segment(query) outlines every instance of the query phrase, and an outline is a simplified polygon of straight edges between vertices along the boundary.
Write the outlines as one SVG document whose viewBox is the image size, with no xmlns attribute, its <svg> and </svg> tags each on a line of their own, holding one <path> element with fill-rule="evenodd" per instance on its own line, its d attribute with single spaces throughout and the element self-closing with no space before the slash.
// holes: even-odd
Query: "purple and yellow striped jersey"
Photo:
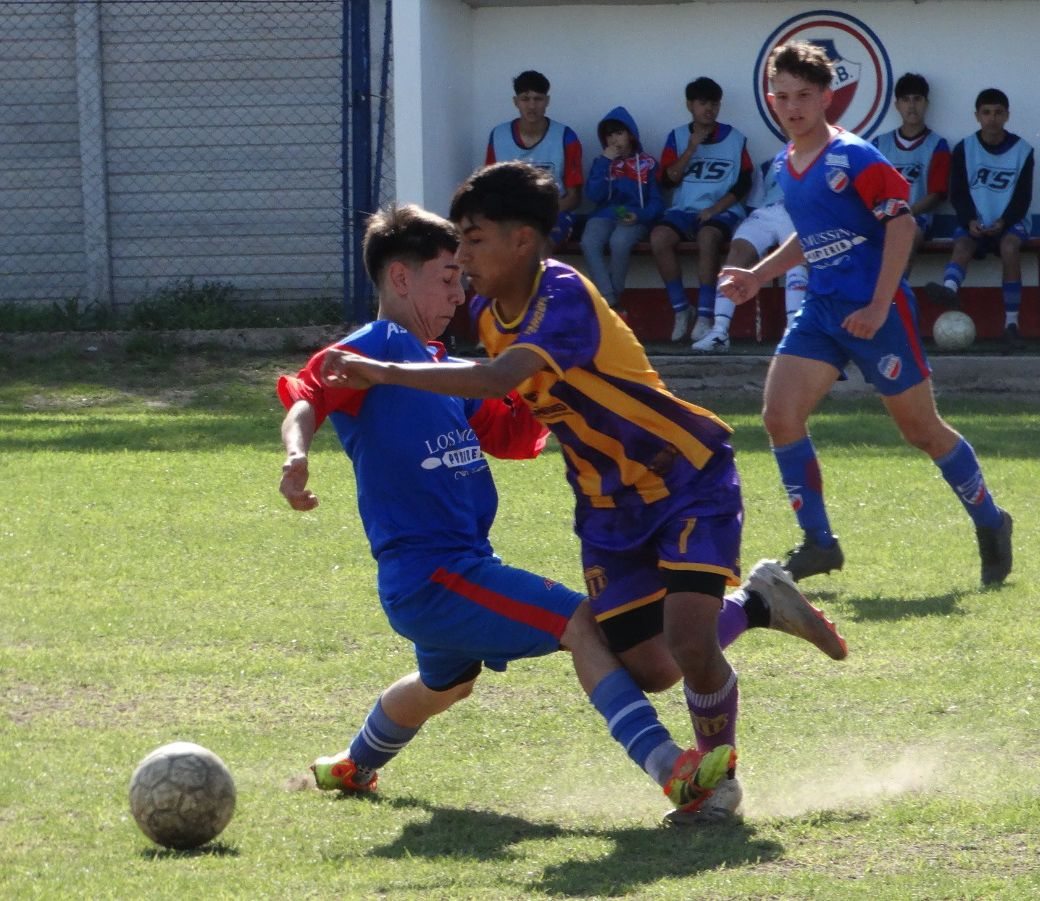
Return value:
<svg viewBox="0 0 1040 901">
<path fill-rule="evenodd" d="M 493 358 L 512 347 L 530 350 L 544 359 L 545 367 L 516 388 L 533 413 L 557 438 L 565 456 L 567 477 L 577 498 L 577 532 L 585 538 L 582 529 L 583 511 L 611 508 L 640 508 L 681 494 L 685 501 L 703 496 L 705 512 L 720 512 L 707 479 L 698 484 L 703 471 L 718 450 L 727 445 L 731 428 L 711 412 L 673 396 L 666 388 L 633 333 L 608 306 L 591 281 L 566 264 L 550 259 L 542 264 L 524 312 L 513 322 L 503 322 L 493 300 L 478 296 L 473 299 L 473 315 L 482 344 Z M 665 517 L 671 504 L 662 504 L 661 515 Z"/>
</svg>

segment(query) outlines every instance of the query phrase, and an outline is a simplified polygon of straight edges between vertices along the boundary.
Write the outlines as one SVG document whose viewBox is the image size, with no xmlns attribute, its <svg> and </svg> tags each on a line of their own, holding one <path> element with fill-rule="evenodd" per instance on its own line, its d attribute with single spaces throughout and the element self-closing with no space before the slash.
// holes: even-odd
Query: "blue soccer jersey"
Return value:
<svg viewBox="0 0 1040 901">
<path fill-rule="evenodd" d="M 426 583 L 430 574 L 444 561 L 460 556 L 492 556 L 488 533 L 497 509 L 497 494 L 482 446 L 499 456 L 534 456 L 544 441 L 544 430 L 532 419 L 517 398 L 515 413 L 505 401 L 468 400 L 396 386 L 376 386 L 366 391 L 325 387 L 319 377 L 325 351 L 320 351 L 296 377 L 281 377 L 278 392 L 286 408 L 302 398 L 312 405 L 319 425 L 327 416 L 352 463 L 356 480 L 358 510 L 378 568 L 380 597 L 385 600 L 407 595 Z M 396 362 L 427 362 L 443 358 L 443 347 L 434 343 L 427 347 L 403 327 L 381 319 L 359 329 L 336 345 L 372 359 Z"/>
<path fill-rule="evenodd" d="M 908 210 L 909 185 L 877 148 L 848 132 L 840 131 L 803 172 L 796 172 L 789 162 L 790 146 L 777 157 L 782 163 L 776 173 L 783 191 L 785 205 L 793 221 L 809 270 L 807 294 L 819 297 L 834 297 L 865 304 L 871 301 L 880 271 L 886 221 Z"/>
<path fill-rule="evenodd" d="M 634 335 L 611 310 L 590 281 L 568 265 L 549 259 L 540 269 L 525 311 L 514 322 L 503 322 L 493 301 L 477 296 L 473 308 L 481 341 L 493 358 L 512 346 L 538 353 L 546 367 L 517 387 L 535 417 L 556 436 L 563 448 L 568 478 L 577 499 L 576 530 L 582 539 L 604 548 L 630 548 L 638 545 L 674 513 L 674 504 L 706 515 L 736 513 L 741 509 L 739 492 L 728 456 L 729 427 L 711 412 L 677 398 L 665 388 Z M 723 457 L 727 465 L 710 465 Z"/>
</svg>

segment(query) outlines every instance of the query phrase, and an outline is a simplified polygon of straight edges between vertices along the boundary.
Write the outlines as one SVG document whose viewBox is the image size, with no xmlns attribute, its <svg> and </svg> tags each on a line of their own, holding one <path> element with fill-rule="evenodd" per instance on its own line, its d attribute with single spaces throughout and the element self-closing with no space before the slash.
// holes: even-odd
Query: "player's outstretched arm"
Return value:
<svg viewBox="0 0 1040 901">
<path fill-rule="evenodd" d="M 495 398 L 504 396 L 525 380 L 545 367 L 545 362 L 538 354 L 524 348 L 512 348 L 486 364 L 463 361 L 420 363 L 391 363 L 368 359 L 345 351 L 329 350 L 322 367 L 321 378 L 328 387 L 364 389 L 377 385 L 391 384 L 466 398 Z"/>
<path fill-rule="evenodd" d="M 282 438 L 286 451 L 286 459 L 282 468 L 282 476 L 279 489 L 293 509 L 304 511 L 312 509 L 319 504 L 318 497 L 306 488 L 309 476 L 307 454 L 316 429 L 316 419 L 313 407 L 306 400 L 299 400 L 288 410 L 281 427 Z"/>
<path fill-rule="evenodd" d="M 806 262 L 796 235 L 792 234 L 785 242 L 750 269 L 726 266 L 720 271 L 719 288 L 723 294 L 737 305 L 753 298 L 765 283 L 785 273 L 794 266 Z"/>
</svg>

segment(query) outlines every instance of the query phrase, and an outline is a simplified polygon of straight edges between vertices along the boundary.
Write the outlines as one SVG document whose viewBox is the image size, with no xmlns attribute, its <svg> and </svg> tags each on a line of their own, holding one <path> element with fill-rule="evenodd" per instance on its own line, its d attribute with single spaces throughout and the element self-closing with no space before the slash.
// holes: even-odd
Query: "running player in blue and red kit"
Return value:
<svg viewBox="0 0 1040 901">
<path fill-rule="evenodd" d="M 931 232 L 935 209 L 947 197 L 950 172 L 950 149 L 947 141 L 929 128 L 925 120 L 929 102 L 929 84 L 923 75 L 907 72 L 897 80 L 895 87 L 895 107 L 902 121 L 898 128 L 878 136 L 872 142 L 910 185 L 910 210 L 917 224 L 910 260 Z"/>
<path fill-rule="evenodd" d="M 418 668 L 383 691 L 346 752 L 316 760 L 312 767 L 319 788 L 363 792 L 376 788 L 376 771 L 401 751 L 427 720 L 469 695 L 483 666 L 503 671 L 510 661 L 570 649 L 580 683 L 622 747 L 671 797 L 706 798 L 733 766 L 734 748 L 720 743 L 710 755 L 679 749 L 657 718 L 656 711 L 607 645 L 586 597 L 544 577 L 503 564 L 487 540 L 497 507 L 497 495 L 484 451 L 505 457 L 534 457 L 545 443 L 545 431 L 515 394 L 502 399 L 470 400 L 385 384 L 368 390 L 326 386 L 319 375 L 326 356 L 344 350 L 388 363 L 428 362 L 436 368 L 452 366 L 435 340 L 464 299 L 455 253 L 458 234 L 450 222 L 412 206 L 373 215 L 365 233 L 364 264 L 379 290 L 380 318 L 314 356 L 297 376 L 280 379 L 278 393 L 288 410 L 281 428 L 287 455 L 280 490 L 295 510 L 315 509 L 319 500 L 308 488 L 308 451 L 316 428 L 328 417 L 354 467 L 360 516 L 377 565 L 380 603 L 395 631 L 414 642 Z M 742 610 L 731 613 L 744 622 L 729 629 L 733 637 L 748 626 Z M 766 577 L 757 586 L 769 594 Z"/>
<path fill-rule="evenodd" d="M 972 447 L 939 416 L 935 406 L 929 368 L 917 329 L 915 300 L 903 276 L 916 229 L 909 205 L 907 183 L 874 146 L 826 122 L 825 114 L 831 100 L 832 66 L 823 50 L 813 45 L 798 43 L 777 47 L 769 59 L 770 104 L 792 141 L 780 156 L 783 164 L 778 175 L 797 234 L 752 269 L 724 269 L 722 285 L 736 303 L 752 298 L 761 286 L 799 262 L 808 262 L 810 274 L 804 308 L 778 347 L 766 379 L 763 416 L 784 485 L 805 537 L 785 563 L 795 579 L 843 568 L 844 556 L 826 514 L 819 464 L 807 427 L 809 417 L 851 361 L 879 393 L 906 441 L 925 452 L 934 461 L 975 524 L 983 584 L 1002 583 L 1012 569 L 1012 517 L 993 502 Z"/>
<path fill-rule="evenodd" d="M 583 173 L 582 146 L 576 134 L 570 127 L 548 117 L 546 113 L 550 102 L 550 81 L 543 73 L 527 69 L 513 79 L 513 102 L 519 114 L 518 118 L 498 124 L 490 133 L 485 156 L 485 165 L 510 160 L 523 160 L 547 171 L 553 176 L 559 191 L 559 210 L 557 220 L 549 235 L 550 246 L 554 247 L 567 240 L 574 226 L 576 210 L 582 200 Z"/>
<path fill-rule="evenodd" d="M 340 352 L 327 355 L 323 375 L 329 384 L 368 386 L 403 385 L 463 397 L 495 397 L 514 389 L 562 444 L 567 476 L 576 497 L 575 520 L 592 607 L 612 648 L 643 689 L 663 690 L 683 678 L 698 748 L 675 762 L 677 774 L 720 747 L 734 746 L 738 701 L 737 676 L 721 650 L 733 640 L 733 598 L 722 598 L 726 585 L 739 583 L 739 553 L 743 508 L 727 425 L 710 412 L 681 400 L 667 391 L 634 336 L 590 282 L 570 266 L 540 256 L 556 215 L 556 191 L 545 172 L 515 161 L 488 167 L 472 175 L 455 194 L 450 215 L 462 231 L 458 259 L 475 292 L 474 310 L 480 338 L 492 359 L 490 363 L 385 364 Z M 832 625 L 799 594 L 778 563 L 761 562 L 750 575 L 739 622 L 741 630 L 754 622 L 804 637 L 838 660 L 847 655 L 845 644 Z M 731 773 L 711 794 L 692 797 L 673 791 L 671 822 L 710 821 L 733 815 L 742 799 L 740 785 Z"/>
</svg>

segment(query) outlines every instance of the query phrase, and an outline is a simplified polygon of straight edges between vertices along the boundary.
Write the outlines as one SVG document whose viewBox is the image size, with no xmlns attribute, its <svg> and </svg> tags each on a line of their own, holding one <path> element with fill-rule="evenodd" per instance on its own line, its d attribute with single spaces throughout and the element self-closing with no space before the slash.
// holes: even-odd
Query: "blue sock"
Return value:
<svg viewBox="0 0 1040 901">
<path fill-rule="evenodd" d="M 714 319 L 715 293 L 715 289 L 713 285 L 701 285 L 698 290 L 698 308 L 697 312 L 698 318 L 706 317 L 709 319 Z"/>
<path fill-rule="evenodd" d="M 689 307 L 689 303 L 681 278 L 676 280 L 665 282 L 665 287 L 670 305 L 676 311 L 681 311 L 685 310 Z"/>
<path fill-rule="evenodd" d="M 606 721 L 612 737 L 621 745 L 632 760 L 659 782 L 661 778 L 647 767 L 648 758 L 663 745 L 676 747 L 674 756 L 678 757 L 678 749 L 667 730 L 659 720 L 656 710 L 626 670 L 619 667 L 601 680 L 591 692 L 590 701 Z"/>
<path fill-rule="evenodd" d="M 824 504 L 822 478 L 814 446 L 807 436 L 797 442 L 772 449 L 778 465 L 784 487 L 799 524 L 805 533 L 815 542 L 826 549 L 835 544 Z"/>
<path fill-rule="evenodd" d="M 986 486 L 977 458 L 971 445 L 961 437 L 957 445 L 946 455 L 934 461 L 976 525 L 988 528 L 999 528 L 1003 521 L 1003 516 Z"/>
<path fill-rule="evenodd" d="M 966 274 L 965 269 L 956 263 L 950 262 L 945 266 L 943 277 L 943 282 L 947 287 L 951 287 L 955 290 L 959 289 L 964 280 Z"/>
<path fill-rule="evenodd" d="M 1021 305 L 1022 285 L 1021 281 L 1015 282 L 1006 281 L 1002 283 L 1003 299 L 1006 321 L 1005 325 L 1012 324 L 1017 324 L 1019 311 Z"/>
<path fill-rule="evenodd" d="M 392 721 L 383 709 L 380 698 L 368 715 L 362 727 L 350 744 L 349 753 L 351 759 L 359 768 L 373 770 L 380 768 L 398 754 L 404 747 L 419 731 L 419 727 L 404 727 Z"/>
</svg>

